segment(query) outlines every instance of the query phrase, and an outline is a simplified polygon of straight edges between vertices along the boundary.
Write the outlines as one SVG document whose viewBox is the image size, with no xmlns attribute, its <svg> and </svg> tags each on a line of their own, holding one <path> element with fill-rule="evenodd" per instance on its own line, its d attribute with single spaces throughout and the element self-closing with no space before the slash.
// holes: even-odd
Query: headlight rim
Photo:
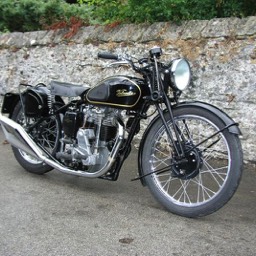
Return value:
<svg viewBox="0 0 256 256">
<path fill-rule="evenodd" d="M 191 81 L 192 74 L 191 73 L 191 68 L 189 62 L 186 58 L 176 58 L 170 62 L 168 70 L 169 70 L 170 76 L 171 85 L 172 89 L 180 91 L 182 91 L 186 90 L 189 85 Z M 178 75 L 174 73 L 176 72 L 177 74 L 177 67 L 182 61 L 185 63 L 186 63 L 187 72 L 186 76 L 187 76 L 186 80 L 185 85 L 180 86 L 179 84 L 178 86 L 176 80 L 177 82 L 176 76 Z"/>
</svg>

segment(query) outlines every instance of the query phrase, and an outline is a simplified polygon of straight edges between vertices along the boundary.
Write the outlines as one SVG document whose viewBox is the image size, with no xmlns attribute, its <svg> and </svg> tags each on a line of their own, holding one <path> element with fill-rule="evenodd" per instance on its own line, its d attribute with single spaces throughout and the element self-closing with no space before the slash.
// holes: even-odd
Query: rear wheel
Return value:
<svg viewBox="0 0 256 256">
<path fill-rule="evenodd" d="M 222 121 L 216 116 L 206 110 L 194 107 L 182 108 L 174 110 L 174 116 L 180 135 L 185 153 L 185 158 L 180 160 L 174 148 L 179 146 L 177 143 L 173 144 L 169 139 L 161 120 L 155 122 L 148 134 L 143 147 L 142 156 L 143 161 L 142 166 L 143 174 L 155 173 L 145 177 L 145 181 L 154 197 L 165 207 L 170 211 L 181 216 L 194 217 L 207 215 L 217 210 L 227 203 L 237 189 L 242 173 L 242 151 L 240 141 L 236 134 L 231 134 L 227 129 L 208 140 L 207 138 L 220 130 L 224 126 Z M 173 133 L 173 124 L 169 122 L 169 126 Z M 204 142 L 200 145 L 195 147 L 199 142 Z"/>
<path fill-rule="evenodd" d="M 54 154 L 56 151 L 58 146 L 58 142 L 60 134 L 60 121 L 57 116 L 53 116 L 48 118 L 43 121 L 33 129 L 30 133 L 31 136 L 36 143 L 40 145 L 47 150 L 50 154 Z M 51 166 L 47 165 L 40 160 L 32 156 L 20 149 L 13 147 L 12 148 L 16 159 L 23 168 L 30 172 L 37 174 L 43 174 L 52 170 L 53 169 Z M 20 101 L 16 106 L 12 115 L 12 119 L 24 127 L 25 125 L 25 118 Z M 36 122 L 36 118 L 27 118 L 27 124 L 31 125 Z"/>
</svg>

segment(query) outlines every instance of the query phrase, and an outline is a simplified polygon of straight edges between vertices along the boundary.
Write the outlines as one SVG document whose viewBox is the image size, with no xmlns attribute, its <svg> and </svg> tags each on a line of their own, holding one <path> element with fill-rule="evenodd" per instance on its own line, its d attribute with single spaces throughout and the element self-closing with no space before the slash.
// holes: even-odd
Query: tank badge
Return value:
<svg viewBox="0 0 256 256">
<path fill-rule="evenodd" d="M 119 97 L 127 97 L 136 95 L 136 93 L 131 91 L 127 91 L 126 89 L 120 89 L 116 91 L 116 96 Z"/>
</svg>

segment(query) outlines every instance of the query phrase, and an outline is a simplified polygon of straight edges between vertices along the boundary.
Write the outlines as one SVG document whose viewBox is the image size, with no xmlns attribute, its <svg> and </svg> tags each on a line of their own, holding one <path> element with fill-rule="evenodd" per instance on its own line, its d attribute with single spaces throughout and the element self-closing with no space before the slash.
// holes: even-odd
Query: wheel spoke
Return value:
<svg viewBox="0 0 256 256">
<path fill-rule="evenodd" d="M 227 169 L 228 167 L 228 166 L 216 168 L 214 168 L 207 162 L 205 162 L 205 165 L 207 169 L 207 173 L 209 173 L 213 178 L 219 186 L 220 187 L 223 185 L 221 184 L 220 184 L 217 178 L 217 177 L 223 182 L 225 181 L 227 174 L 227 173 L 222 172 L 224 173 L 219 172 L 219 170 L 223 170 L 224 168 Z"/>
<path fill-rule="evenodd" d="M 203 184 L 203 180 L 202 175 L 200 172 L 199 176 L 192 180 L 192 182 L 193 182 L 197 185 L 198 189 L 197 198 L 197 204 L 198 202 L 199 204 L 201 197 L 203 202 L 205 201 L 209 198 L 211 198 L 211 195 L 215 195 L 216 192 L 215 192 L 208 187 L 207 187 Z"/>
<path fill-rule="evenodd" d="M 166 166 L 167 166 L 167 163 L 166 165 L 164 161 L 153 156 L 153 160 L 150 162 L 154 164 L 155 169 L 158 169 L 161 165 L 162 167 L 162 164 Z"/>
<path fill-rule="evenodd" d="M 165 184 L 161 187 L 163 187 L 163 190 L 166 186 L 167 184 L 168 186 L 169 187 L 165 190 L 168 191 L 169 190 L 170 182 L 172 177 L 169 177 L 167 180 L 163 181 L 160 182 Z"/>
<path fill-rule="evenodd" d="M 191 204 L 191 201 L 189 196 L 187 192 L 187 188 L 190 182 L 190 180 L 186 180 L 184 181 L 180 180 L 181 184 L 181 187 L 183 191 L 182 192 L 179 198 L 178 197 L 178 201 L 183 201 L 181 202 L 185 203 L 188 201 L 189 204 Z M 183 200 L 180 199 L 184 198 L 183 199 Z M 186 200 L 187 197 L 187 201 Z"/>
<path fill-rule="evenodd" d="M 37 129 L 35 134 L 37 136 L 33 136 L 33 130 L 31 134 L 31 135 L 37 143 L 46 148 L 50 152 L 48 153 L 52 153 L 56 147 L 58 142 L 56 138 L 58 137 L 58 123 L 57 119 L 53 118 L 48 119 L 50 120 L 46 120 L 40 124 L 41 126 L 40 128 L 36 127 L 33 129 Z M 23 158 L 27 161 L 33 164 L 41 163 L 42 162 L 38 160 L 21 150 L 19 150 Z M 23 126 L 25 125 L 25 119 L 22 111 L 21 109 L 19 113 L 17 116 L 17 123 L 18 123 Z M 36 122 L 36 118 L 28 118 L 27 123 L 27 124 L 32 125 Z"/>
</svg>

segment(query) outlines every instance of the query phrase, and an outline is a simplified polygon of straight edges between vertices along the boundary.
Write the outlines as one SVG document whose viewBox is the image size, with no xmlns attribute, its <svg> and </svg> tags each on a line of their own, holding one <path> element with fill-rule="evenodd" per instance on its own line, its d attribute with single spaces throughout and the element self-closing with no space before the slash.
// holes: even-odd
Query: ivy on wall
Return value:
<svg viewBox="0 0 256 256">
<path fill-rule="evenodd" d="M 79 26 L 83 25 L 131 23 L 150 23 L 162 21 L 171 21 L 178 22 L 182 20 L 190 20 L 197 19 L 201 20 L 224 17 L 243 17 L 256 15 L 256 4 L 255 0 L 166 0 L 97 0 L 74 0 L 70 1 L 58 0 L 0 0 L 0 32 L 10 32 L 19 31 L 21 32 L 54 28 L 59 27 L 67 27 L 71 25 L 78 27 L 78 23 L 74 25 L 74 19 L 78 22 Z"/>
</svg>

